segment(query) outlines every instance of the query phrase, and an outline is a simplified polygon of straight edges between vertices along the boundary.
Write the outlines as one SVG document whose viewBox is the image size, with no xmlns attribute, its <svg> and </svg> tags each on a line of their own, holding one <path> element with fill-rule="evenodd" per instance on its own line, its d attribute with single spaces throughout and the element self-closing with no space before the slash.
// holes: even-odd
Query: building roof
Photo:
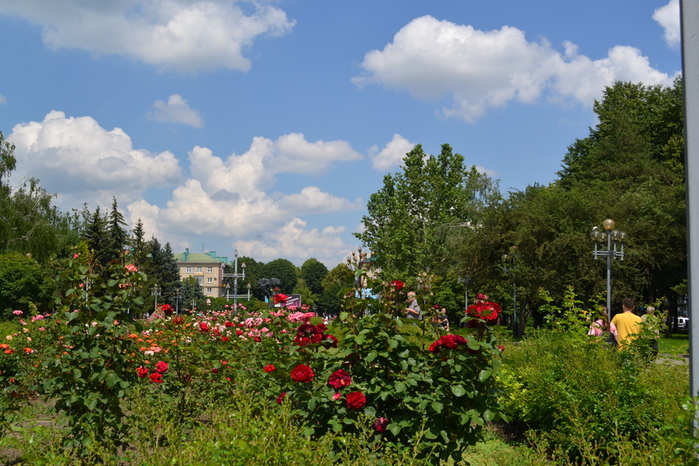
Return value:
<svg viewBox="0 0 699 466">
<path fill-rule="evenodd" d="M 227 257 L 221 257 L 217 256 L 215 251 L 210 251 L 203 253 L 190 253 L 187 247 L 183 253 L 179 253 L 173 254 L 178 264 L 183 263 L 221 263 L 226 265 L 230 265 Z"/>
</svg>

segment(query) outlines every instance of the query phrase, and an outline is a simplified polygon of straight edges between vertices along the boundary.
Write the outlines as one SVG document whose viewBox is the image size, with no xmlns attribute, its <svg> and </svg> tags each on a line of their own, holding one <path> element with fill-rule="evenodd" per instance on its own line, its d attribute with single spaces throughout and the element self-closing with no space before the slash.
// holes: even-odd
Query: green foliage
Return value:
<svg viewBox="0 0 699 466">
<path fill-rule="evenodd" d="M 323 291 L 323 287 L 322 283 L 329 272 L 326 266 L 315 258 L 311 258 L 304 262 L 301 268 L 301 277 L 306 283 L 311 292 L 318 296 L 322 295 Z"/>
<path fill-rule="evenodd" d="M 476 224 L 479 211 L 486 205 L 498 198 L 497 188 L 487 176 L 480 173 L 473 166 L 469 169 L 465 166 L 463 156 L 453 153 L 449 144 L 444 144 L 438 156 L 427 156 L 419 144 L 404 157 L 402 172 L 385 176 L 383 187 L 371 196 L 367 204 L 368 215 L 363 217 L 364 232 L 354 234 L 372 251 L 377 266 L 389 277 L 406 279 L 424 272 L 443 275 L 454 266 L 448 238 L 453 237 L 453 231 Z"/>
<path fill-rule="evenodd" d="M 450 456 L 458 459 L 464 447 L 476 443 L 481 437 L 486 423 L 500 417 L 495 382 L 500 367 L 499 352 L 492 337 L 484 341 L 474 336 L 448 347 L 436 341 L 439 336 L 429 320 L 419 321 L 395 318 L 400 311 L 388 284 L 381 301 L 359 295 L 358 290 L 343 294 L 348 297 L 343 306 L 348 312 L 343 312 L 328 331 L 342 333 L 336 348 L 328 347 L 328 337 L 305 341 L 303 335 L 325 331 L 323 325 L 313 321 L 299 328 L 291 358 L 287 364 L 269 372 L 266 394 L 284 406 L 288 403 L 307 425 L 306 434 L 320 437 L 329 433 L 355 433 L 374 423 L 375 434 L 369 441 L 369 446 L 389 445 L 399 449 L 414 447 L 416 438 L 420 438 L 424 454 L 434 454 L 444 459 Z M 358 281 L 374 288 L 381 285 L 373 282 L 360 264 L 355 264 Z M 312 377 L 304 382 L 294 380 L 293 371 L 301 365 L 313 372 Z M 333 377 L 343 377 L 343 383 L 333 385 Z M 373 314 L 364 315 L 369 308 Z"/>
<path fill-rule="evenodd" d="M 55 282 L 48 271 L 31 258 L 16 253 L 0 254 L 0 319 L 11 319 L 13 310 L 29 311 L 31 303 L 37 303 L 42 311 L 46 310 L 55 290 Z"/>
<path fill-rule="evenodd" d="M 665 426 L 673 425 L 677 416 L 681 414 L 680 402 L 688 391 L 687 366 L 650 364 L 628 352 L 621 352 L 589 337 L 583 339 L 573 326 L 534 331 L 517 346 L 507 347 L 501 387 L 507 394 L 503 401 L 508 414 L 528 427 L 532 441 L 545 447 L 567 461 L 577 464 L 603 464 L 608 461 L 612 463 L 623 457 L 623 449 L 633 444 L 655 445 L 659 443 Z"/>
<path fill-rule="evenodd" d="M 276 259 L 264 265 L 263 270 L 264 278 L 278 278 L 281 282 L 279 287 L 281 293 L 287 294 L 291 294 L 296 284 L 298 275 L 297 268 L 288 259 Z"/>
<path fill-rule="evenodd" d="M 60 335 L 56 341 L 55 356 L 44 359 L 45 377 L 42 390 L 55 401 L 55 410 L 63 415 L 68 425 L 64 435 L 64 445 L 84 457 L 90 453 L 90 445 L 96 442 L 114 449 L 121 446 L 128 436 L 129 425 L 121 403 L 129 394 L 137 377 L 133 369 L 133 359 L 138 353 L 137 347 L 128 336 L 130 331 L 126 323 L 129 308 L 143 303 L 134 293 L 133 288 L 145 278 L 141 272 L 130 272 L 118 263 L 110 265 L 107 279 L 95 271 L 95 263 L 89 252 L 84 251 L 73 259 L 67 260 L 61 271 L 64 283 L 73 283 L 58 300 L 59 310 L 54 316 L 61 327 L 56 330 Z"/>
</svg>

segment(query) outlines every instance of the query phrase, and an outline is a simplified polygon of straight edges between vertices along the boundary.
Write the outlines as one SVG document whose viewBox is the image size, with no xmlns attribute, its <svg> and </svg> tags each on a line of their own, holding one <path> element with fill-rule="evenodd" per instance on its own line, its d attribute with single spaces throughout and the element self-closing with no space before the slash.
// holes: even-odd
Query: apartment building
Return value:
<svg viewBox="0 0 699 466">
<path fill-rule="evenodd" d="M 225 296 L 225 287 L 223 281 L 224 265 L 230 265 L 227 257 L 221 257 L 217 256 L 215 251 L 210 251 L 202 253 L 191 253 L 187 247 L 184 253 L 180 253 L 174 254 L 179 270 L 180 276 L 180 280 L 190 277 L 195 277 L 202 288 L 205 296 L 213 298 Z"/>
</svg>

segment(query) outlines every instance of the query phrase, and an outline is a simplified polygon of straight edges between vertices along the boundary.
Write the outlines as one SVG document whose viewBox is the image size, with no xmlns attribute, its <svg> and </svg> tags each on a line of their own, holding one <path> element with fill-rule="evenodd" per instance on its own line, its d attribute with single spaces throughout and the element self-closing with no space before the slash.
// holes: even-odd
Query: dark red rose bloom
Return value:
<svg viewBox="0 0 699 466">
<path fill-rule="evenodd" d="M 178 317 L 173 318 L 172 322 L 177 325 L 180 325 L 184 323 L 184 319 L 180 316 L 176 316 Z"/>
<path fill-rule="evenodd" d="M 352 409 L 360 409 L 366 405 L 366 398 L 362 392 L 357 391 L 347 394 L 346 398 L 347 406 Z"/>
<path fill-rule="evenodd" d="M 199 326 L 201 331 L 204 333 L 208 332 L 209 328 L 208 324 L 205 322 L 200 322 Z"/>
<path fill-rule="evenodd" d="M 164 374 L 168 369 L 168 363 L 161 361 L 159 361 L 156 365 L 156 372 L 160 374 Z"/>
<path fill-rule="evenodd" d="M 227 336 L 223 336 L 219 339 L 223 342 L 227 342 L 230 341 L 230 338 Z"/>
<path fill-rule="evenodd" d="M 276 367 L 273 365 L 267 365 L 263 367 L 264 372 L 268 373 L 272 372 L 276 370 Z"/>
<path fill-rule="evenodd" d="M 155 372 L 156 373 L 151 373 L 149 377 L 152 382 L 157 383 L 161 383 L 163 382 L 162 375 L 161 373 Z"/>
<path fill-rule="evenodd" d="M 503 345 L 497 345 L 497 347 L 500 352 L 504 352 L 505 348 Z"/>
<path fill-rule="evenodd" d="M 487 321 L 491 321 L 496 320 L 501 310 L 499 304 L 492 302 L 482 300 L 478 299 L 475 304 L 471 305 L 467 308 L 466 313 L 469 317 L 477 319 L 482 319 Z"/>
<path fill-rule="evenodd" d="M 440 352 L 442 348 L 456 349 L 460 346 L 467 346 L 467 340 L 459 335 L 448 334 L 441 337 L 430 345 L 429 350 L 431 352 Z"/>
<path fill-rule="evenodd" d="M 149 370 L 146 368 L 142 366 L 137 368 L 137 373 L 139 378 L 144 378 L 149 374 Z"/>
<path fill-rule="evenodd" d="M 338 390 L 343 387 L 351 386 L 352 380 L 349 374 L 343 369 L 340 369 L 331 374 L 328 380 L 328 384 L 335 389 Z"/>
<path fill-rule="evenodd" d="M 389 423 L 387 419 L 383 417 L 382 417 L 375 420 L 374 425 L 375 430 L 379 432 L 385 432 L 387 427 Z"/>
<path fill-rule="evenodd" d="M 218 373 L 218 369 L 216 368 L 212 368 L 211 371 L 213 374 L 217 374 Z"/>
<path fill-rule="evenodd" d="M 229 321 L 225 321 L 224 326 L 227 327 L 232 327 L 235 325 Z"/>
<path fill-rule="evenodd" d="M 243 335 L 243 331 L 239 330 L 236 330 L 236 335 L 238 336 Z"/>
<path fill-rule="evenodd" d="M 285 304 L 289 297 L 281 293 L 277 293 L 273 298 L 274 304 L 280 304 L 278 303 Z"/>
<path fill-rule="evenodd" d="M 261 342 L 261 337 L 257 336 L 256 336 L 252 339 L 256 342 Z"/>
<path fill-rule="evenodd" d="M 276 401 L 277 404 L 281 404 L 284 399 L 286 396 L 286 392 L 284 392 L 280 394 Z"/>
<path fill-rule="evenodd" d="M 308 365 L 302 364 L 297 365 L 291 372 L 291 377 L 294 382 L 305 383 L 311 382 L 315 375 L 312 369 Z"/>
<path fill-rule="evenodd" d="M 404 286 L 404 283 L 398 280 L 395 280 L 391 282 L 391 284 L 397 291 L 401 290 Z"/>
<path fill-rule="evenodd" d="M 166 314 L 164 315 L 170 315 L 172 314 L 174 310 L 172 306 L 169 304 L 163 304 L 161 307 L 162 311 Z"/>
<path fill-rule="evenodd" d="M 326 339 L 324 341 L 325 346 L 328 347 L 332 347 L 336 348 L 338 344 L 338 340 L 335 336 L 331 335 L 326 335 Z"/>
</svg>

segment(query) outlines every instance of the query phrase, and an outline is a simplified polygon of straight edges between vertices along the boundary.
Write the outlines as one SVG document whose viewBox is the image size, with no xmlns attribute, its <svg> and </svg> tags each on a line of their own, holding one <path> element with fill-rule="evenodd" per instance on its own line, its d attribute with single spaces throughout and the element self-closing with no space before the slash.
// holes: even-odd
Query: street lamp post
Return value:
<svg viewBox="0 0 699 466">
<path fill-rule="evenodd" d="M 161 290 L 158 284 L 154 284 L 152 293 L 151 293 L 154 298 L 154 313 L 157 309 L 157 304 L 158 298 L 161 294 Z"/>
<path fill-rule="evenodd" d="M 226 283 L 226 297 L 227 303 L 229 300 L 230 284 L 231 283 Z"/>
<path fill-rule="evenodd" d="M 458 282 L 464 283 L 465 291 L 465 309 L 467 309 L 469 305 L 468 296 L 468 288 L 470 280 L 470 276 L 467 272 L 463 278 L 459 277 Z"/>
<path fill-rule="evenodd" d="M 196 304 L 196 298 L 193 298 L 191 301 L 191 312 L 193 315 Z"/>
<path fill-rule="evenodd" d="M 233 278 L 233 283 L 234 295 L 233 293 L 234 301 L 234 309 L 238 310 L 237 309 L 238 287 L 238 278 L 245 279 L 245 274 L 246 264 L 243 262 L 241 265 L 242 269 L 242 273 L 238 273 L 238 253 L 237 248 L 234 253 L 234 273 L 230 274 L 225 272 L 223 275 L 224 278 Z M 230 283 L 227 286 L 227 290 L 229 289 Z M 248 300 L 249 298 L 249 292 L 248 294 Z M 228 290 L 227 295 L 228 297 Z"/>
<path fill-rule="evenodd" d="M 603 223 L 603 227 L 605 231 L 600 231 L 595 225 L 590 235 L 594 245 L 594 249 L 593 254 L 595 258 L 606 257 L 607 261 L 607 309 L 609 322 L 611 322 L 611 260 L 619 258 L 620 260 L 624 260 L 624 247 L 627 236 L 625 232 L 621 232 L 615 229 L 616 225 L 614 220 L 610 219 L 606 219 Z M 606 241 L 606 250 L 603 248 Z"/>
<path fill-rule="evenodd" d="M 516 256 L 512 255 L 505 254 L 501 257 L 504 263 L 504 270 L 505 274 L 512 271 L 513 303 L 513 336 L 515 337 L 519 336 L 519 328 L 517 316 L 517 304 L 516 284 L 514 274 L 516 263 Z"/>
<path fill-rule="evenodd" d="M 252 286 L 251 283 L 248 282 L 247 285 L 247 300 L 249 301 L 251 298 L 251 290 Z"/>
</svg>

